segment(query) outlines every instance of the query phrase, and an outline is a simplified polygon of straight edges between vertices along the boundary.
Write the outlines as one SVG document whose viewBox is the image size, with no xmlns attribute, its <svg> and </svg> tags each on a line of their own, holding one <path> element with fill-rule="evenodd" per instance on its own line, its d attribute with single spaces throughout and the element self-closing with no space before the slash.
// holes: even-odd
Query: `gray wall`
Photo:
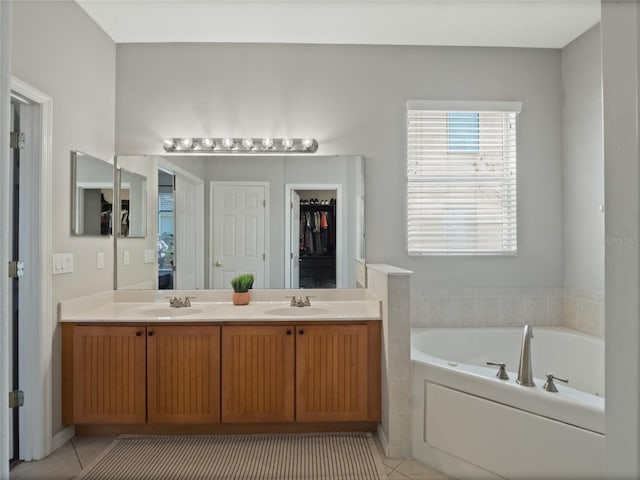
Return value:
<svg viewBox="0 0 640 480">
<path fill-rule="evenodd" d="M 483 286 L 559 286 L 563 285 L 562 171 L 560 51 L 556 50 L 489 48 L 292 45 L 250 45 L 120 44 L 117 48 L 116 152 L 159 154 L 163 138 L 169 136 L 314 136 L 320 141 L 319 154 L 363 154 L 366 166 L 366 255 L 369 262 L 386 262 L 416 271 L 413 288 Z M 406 101 L 411 99 L 519 100 L 525 104 L 519 119 L 519 256 L 473 258 L 407 257 L 406 243 Z"/>
<path fill-rule="evenodd" d="M 562 111 L 563 148 L 564 232 L 564 276 L 565 286 L 591 292 L 604 293 L 604 214 L 599 210 L 604 201 L 604 166 L 603 149 L 601 44 L 600 26 L 598 24 L 561 50 L 561 65 L 564 99 Z"/>
<path fill-rule="evenodd" d="M 54 312 L 59 301 L 113 288 L 113 241 L 111 237 L 75 237 L 71 235 L 71 193 L 70 150 L 78 150 L 109 161 L 114 153 L 116 47 L 114 43 L 85 13 L 75 2 L 42 1 L 38 2 L 13 2 L 12 75 L 52 97 L 53 109 L 52 247 L 54 252 L 74 253 L 74 273 L 52 276 Z M 54 332 L 53 345 L 52 373 L 54 406 L 53 431 L 61 429 L 60 392 L 60 328 Z M 105 252 L 105 268 L 98 270 L 95 265 L 97 251 Z"/>
</svg>

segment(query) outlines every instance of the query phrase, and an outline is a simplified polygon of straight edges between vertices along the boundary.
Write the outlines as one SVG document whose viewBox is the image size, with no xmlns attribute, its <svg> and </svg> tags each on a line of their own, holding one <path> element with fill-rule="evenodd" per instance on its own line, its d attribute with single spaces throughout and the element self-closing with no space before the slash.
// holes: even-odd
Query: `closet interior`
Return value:
<svg viewBox="0 0 640 480">
<path fill-rule="evenodd" d="M 322 190 L 320 191 L 299 191 L 300 197 L 300 234 L 299 257 L 299 282 L 300 288 L 336 288 L 336 190 Z"/>
</svg>

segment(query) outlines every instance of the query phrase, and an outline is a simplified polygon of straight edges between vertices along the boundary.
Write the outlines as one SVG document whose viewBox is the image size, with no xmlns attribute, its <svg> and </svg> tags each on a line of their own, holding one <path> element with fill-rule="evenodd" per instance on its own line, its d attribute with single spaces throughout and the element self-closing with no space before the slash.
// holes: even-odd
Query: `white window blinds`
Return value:
<svg viewBox="0 0 640 480">
<path fill-rule="evenodd" d="M 516 116 L 522 105 L 516 102 L 471 102 L 461 103 L 425 102 L 408 102 L 408 134 L 407 155 L 408 177 L 408 255 L 472 255 L 515 254 L 517 250 L 516 133 Z"/>
</svg>

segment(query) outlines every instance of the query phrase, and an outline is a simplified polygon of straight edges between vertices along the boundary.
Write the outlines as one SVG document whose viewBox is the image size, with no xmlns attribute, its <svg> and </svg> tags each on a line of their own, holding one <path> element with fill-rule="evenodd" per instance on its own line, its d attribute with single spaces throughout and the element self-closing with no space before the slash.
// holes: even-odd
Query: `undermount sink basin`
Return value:
<svg viewBox="0 0 640 480">
<path fill-rule="evenodd" d="M 157 317 L 176 317 L 193 315 L 202 312 L 202 310 L 188 307 L 179 308 L 167 307 L 157 307 L 155 308 L 143 308 L 136 311 L 135 313 L 142 316 Z"/>
<path fill-rule="evenodd" d="M 317 307 L 288 307 L 283 308 L 277 308 L 265 311 L 269 315 L 280 316 L 303 317 L 310 316 L 315 316 L 328 314 L 329 310 L 325 308 Z"/>
</svg>

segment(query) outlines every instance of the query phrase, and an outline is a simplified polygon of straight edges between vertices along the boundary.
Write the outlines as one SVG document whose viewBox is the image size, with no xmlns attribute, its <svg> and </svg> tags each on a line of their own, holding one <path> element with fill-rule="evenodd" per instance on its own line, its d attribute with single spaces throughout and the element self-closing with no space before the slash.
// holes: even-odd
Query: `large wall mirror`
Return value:
<svg viewBox="0 0 640 480">
<path fill-rule="evenodd" d="M 114 194 L 113 181 L 113 165 L 105 161 L 79 151 L 71 151 L 72 191 L 72 213 L 71 226 L 73 235 L 90 236 L 108 236 L 112 234 Z"/>
<path fill-rule="evenodd" d="M 146 199 L 146 235 L 132 235 L 133 204 L 129 204 L 129 236 L 116 235 L 116 289 L 230 289 L 230 279 L 239 273 L 252 272 L 256 278 L 254 288 L 356 288 L 357 266 L 364 260 L 364 161 L 360 155 L 327 156 L 221 156 L 169 155 L 164 156 L 116 156 L 116 168 L 120 171 L 121 185 L 124 171 L 134 173 L 138 182 L 146 185 L 146 191 L 137 195 L 140 200 Z M 117 219 L 121 218 L 123 208 L 121 204 Z"/>
</svg>

